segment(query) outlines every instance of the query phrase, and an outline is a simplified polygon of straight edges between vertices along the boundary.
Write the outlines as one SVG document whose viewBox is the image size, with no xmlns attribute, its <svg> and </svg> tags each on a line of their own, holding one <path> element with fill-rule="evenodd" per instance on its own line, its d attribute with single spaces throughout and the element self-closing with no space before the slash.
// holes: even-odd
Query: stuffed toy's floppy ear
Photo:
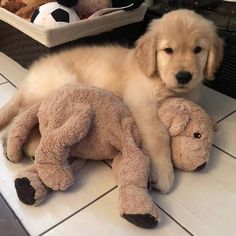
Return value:
<svg viewBox="0 0 236 236">
<path fill-rule="evenodd" d="M 169 131 L 170 136 L 176 136 L 183 132 L 187 125 L 190 119 L 190 117 L 189 112 L 185 109 L 176 114 L 172 121 L 168 131 Z"/>
<path fill-rule="evenodd" d="M 158 111 L 158 116 L 160 120 L 164 125 L 167 129 L 171 137 L 179 135 L 180 133 L 184 131 L 189 122 L 190 118 L 189 110 L 183 105 L 178 105 L 174 103 L 173 105 L 172 101 L 171 99 L 169 104 L 168 100 L 166 104 L 165 102 L 163 107 L 163 104 Z"/>
<path fill-rule="evenodd" d="M 155 40 L 154 37 L 153 37 L 147 33 L 146 32 L 137 42 L 137 44 L 135 50 L 135 55 L 137 59 L 139 66 L 146 76 L 151 77 L 155 73 L 157 69 L 156 50 Z"/>
<path fill-rule="evenodd" d="M 223 44 L 223 40 L 215 33 L 213 37 L 213 40 L 212 45 L 208 54 L 208 57 L 205 69 L 205 76 L 207 80 L 212 80 L 214 75 L 214 74 L 218 68 L 222 60 L 224 51 Z"/>
</svg>

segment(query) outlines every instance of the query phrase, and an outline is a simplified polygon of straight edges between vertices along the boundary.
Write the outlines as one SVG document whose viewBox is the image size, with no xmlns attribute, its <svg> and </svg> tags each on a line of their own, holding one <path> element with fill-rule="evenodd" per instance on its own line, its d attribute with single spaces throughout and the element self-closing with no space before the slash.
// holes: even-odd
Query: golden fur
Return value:
<svg viewBox="0 0 236 236">
<path fill-rule="evenodd" d="M 92 47 L 80 47 L 66 51 L 41 59 L 32 66 L 27 77 L 14 98 L 0 111 L 0 128 L 10 121 L 12 117 L 28 106 L 43 99 L 47 95 L 64 84 L 80 82 L 109 90 L 120 96 L 129 107 L 135 118 L 145 147 L 152 159 L 152 174 L 153 186 L 164 192 L 168 192 L 173 184 L 174 177 L 170 154 L 169 136 L 166 130 L 157 118 L 154 107 L 167 97 L 174 95 L 194 94 L 195 89 L 199 87 L 203 78 L 211 79 L 222 58 L 223 52 L 222 40 L 217 36 L 215 28 L 211 22 L 189 10 L 176 10 L 165 15 L 160 19 L 153 21 L 145 34 L 138 40 L 135 48 L 129 49 L 118 46 Z M 176 74 L 180 71 L 189 71 L 192 75 L 192 79 L 186 84 L 179 84 L 176 79 Z M 201 52 L 195 52 L 197 47 L 201 47 Z"/>
</svg>

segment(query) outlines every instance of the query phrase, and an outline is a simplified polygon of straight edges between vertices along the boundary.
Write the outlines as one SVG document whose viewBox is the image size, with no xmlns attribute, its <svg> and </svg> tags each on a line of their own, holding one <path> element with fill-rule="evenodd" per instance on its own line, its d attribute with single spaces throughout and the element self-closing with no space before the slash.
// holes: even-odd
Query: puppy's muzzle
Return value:
<svg viewBox="0 0 236 236">
<path fill-rule="evenodd" d="M 192 73 L 191 73 L 187 71 L 180 71 L 175 75 L 177 80 L 179 84 L 183 85 L 189 83 L 192 78 Z"/>
</svg>

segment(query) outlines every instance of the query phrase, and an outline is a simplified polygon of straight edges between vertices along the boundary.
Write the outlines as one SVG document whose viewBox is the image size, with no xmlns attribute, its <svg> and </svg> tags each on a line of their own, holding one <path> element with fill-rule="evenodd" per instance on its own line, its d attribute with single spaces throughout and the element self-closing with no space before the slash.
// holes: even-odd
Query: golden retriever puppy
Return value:
<svg viewBox="0 0 236 236">
<path fill-rule="evenodd" d="M 171 189 L 174 180 L 174 176 L 170 153 L 169 137 L 165 128 L 157 118 L 156 111 L 162 100 L 170 96 L 190 94 L 199 86 L 204 78 L 211 79 L 222 58 L 223 50 L 222 41 L 218 36 L 212 23 L 190 10 L 176 10 L 165 15 L 161 18 L 153 21 L 147 31 L 137 42 L 135 48 L 129 49 L 119 46 L 79 47 L 52 55 L 37 61 L 30 69 L 27 77 L 15 96 L 0 112 L 0 128 L 9 123 L 12 118 L 32 104 L 36 103 L 56 89 L 68 83 L 81 83 L 106 89 L 115 93 L 128 105 L 134 116 L 143 140 L 143 144 L 151 158 L 152 164 L 152 183 L 153 187 L 165 193 Z M 29 145 L 31 147 L 36 145 Z"/>
</svg>

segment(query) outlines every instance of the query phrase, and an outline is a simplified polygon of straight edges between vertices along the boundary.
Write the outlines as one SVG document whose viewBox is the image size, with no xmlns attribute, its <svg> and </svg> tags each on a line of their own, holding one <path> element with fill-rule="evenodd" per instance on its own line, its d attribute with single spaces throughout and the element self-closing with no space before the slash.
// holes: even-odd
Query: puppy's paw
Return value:
<svg viewBox="0 0 236 236">
<path fill-rule="evenodd" d="M 161 192 L 162 193 L 169 193 L 172 188 L 174 181 L 174 172 L 173 168 L 166 168 L 168 169 L 162 168 L 164 169 L 155 170 L 157 169 L 152 169 L 151 174 L 151 184 L 152 188 L 153 188 Z"/>
</svg>

